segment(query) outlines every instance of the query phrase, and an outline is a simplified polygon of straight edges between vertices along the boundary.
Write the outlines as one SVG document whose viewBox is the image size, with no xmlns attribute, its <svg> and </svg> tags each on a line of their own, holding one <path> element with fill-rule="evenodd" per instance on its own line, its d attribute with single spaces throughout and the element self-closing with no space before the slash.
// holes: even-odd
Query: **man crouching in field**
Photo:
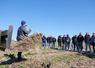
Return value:
<svg viewBox="0 0 95 68">
<path fill-rule="evenodd" d="M 23 40 L 24 38 L 28 36 L 28 35 L 31 31 L 31 29 L 27 29 L 27 26 L 25 21 L 21 21 L 21 25 L 18 29 L 17 34 L 17 41 Z M 22 52 L 18 52 L 17 57 L 18 55 L 18 60 L 22 60 Z"/>
</svg>

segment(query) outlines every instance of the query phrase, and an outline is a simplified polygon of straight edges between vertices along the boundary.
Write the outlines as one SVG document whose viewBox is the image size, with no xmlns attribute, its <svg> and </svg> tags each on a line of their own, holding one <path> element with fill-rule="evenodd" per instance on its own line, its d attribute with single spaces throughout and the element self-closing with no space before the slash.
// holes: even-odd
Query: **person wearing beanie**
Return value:
<svg viewBox="0 0 95 68">
<path fill-rule="evenodd" d="M 17 33 L 17 41 L 23 40 L 24 38 L 28 36 L 28 35 L 31 31 L 31 29 L 27 29 L 26 26 L 27 26 L 25 21 L 22 20 L 21 22 L 21 26 L 18 28 Z M 17 57 L 18 55 L 18 60 L 22 60 L 22 52 L 18 52 Z"/>
</svg>

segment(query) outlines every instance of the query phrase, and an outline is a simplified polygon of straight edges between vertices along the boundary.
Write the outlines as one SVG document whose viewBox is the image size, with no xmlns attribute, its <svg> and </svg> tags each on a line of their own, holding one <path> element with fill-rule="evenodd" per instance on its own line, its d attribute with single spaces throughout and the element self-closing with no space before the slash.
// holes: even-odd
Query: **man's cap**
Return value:
<svg viewBox="0 0 95 68">
<path fill-rule="evenodd" d="M 23 19 L 21 22 L 21 25 L 27 24 L 26 23 Z"/>
</svg>

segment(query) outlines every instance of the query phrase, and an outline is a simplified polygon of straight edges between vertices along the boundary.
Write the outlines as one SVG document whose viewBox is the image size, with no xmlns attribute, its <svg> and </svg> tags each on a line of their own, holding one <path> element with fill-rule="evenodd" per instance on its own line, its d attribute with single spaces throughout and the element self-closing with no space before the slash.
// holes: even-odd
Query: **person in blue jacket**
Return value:
<svg viewBox="0 0 95 68">
<path fill-rule="evenodd" d="M 17 33 L 17 41 L 23 40 L 24 38 L 28 36 L 28 35 L 31 31 L 31 29 L 27 28 L 26 22 L 25 21 L 21 21 L 21 26 L 18 28 Z M 22 58 L 22 52 L 18 52 L 17 57 L 18 55 L 18 60 L 21 60 Z"/>
<path fill-rule="evenodd" d="M 44 35 L 42 38 L 42 47 L 46 48 L 44 47 L 46 47 L 46 43 L 47 39 Z"/>
</svg>

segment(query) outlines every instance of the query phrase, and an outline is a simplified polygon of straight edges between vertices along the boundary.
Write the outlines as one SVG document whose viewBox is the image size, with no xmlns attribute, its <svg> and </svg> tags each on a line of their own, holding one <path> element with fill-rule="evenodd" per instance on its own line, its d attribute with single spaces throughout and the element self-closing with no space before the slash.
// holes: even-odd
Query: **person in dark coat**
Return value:
<svg viewBox="0 0 95 68">
<path fill-rule="evenodd" d="M 93 34 L 90 41 L 90 42 L 92 46 L 94 54 L 95 52 L 95 33 L 93 33 Z"/>
<path fill-rule="evenodd" d="M 64 51 L 65 47 L 65 39 L 66 39 L 65 35 L 63 35 L 62 40 L 63 47 L 62 48 Z"/>
<path fill-rule="evenodd" d="M 58 36 L 58 41 L 57 39 L 58 43 L 58 47 L 60 47 L 60 49 L 62 45 L 61 44 L 62 40 L 61 36 Z"/>
<path fill-rule="evenodd" d="M 91 52 L 90 40 L 90 34 L 88 33 L 87 32 L 84 38 L 86 47 L 85 51 L 86 49 L 86 52 L 88 48 Z"/>
<path fill-rule="evenodd" d="M 47 39 L 47 44 L 49 44 L 49 38 L 47 36 L 46 41 Z"/>
<path fill-rule="evenodd" d="M 47 40 L 45 36 L 43 36 L 42 39 L 42 47 L 46 48 L 44 47 L 46 47 L 46 42 Z"/>
<path fill-rule="evenodd" d="M 28 29 L 25 21 L 21 21 L 21 26 L 18 28 L 17 33 L 17 41 L 23 40 L 24 38 L 28 36 L 28 35 L 31 31 L 31 29 Z M 18 55 L 18 60 L 21 60 L 22 58 L 22 52 L 18 52 L 17 57 Z"/>
<path fill-rule="evenodd" d="M 65 50 L 69 50 L 70 44 L 71 39 L 70 38 L 68 34 L 67 35 L 65 41 Z"/>
<path fill-rule="evenodd" d="M 52 47 L 55 48 L 56 38 L 54 37 L 52 37 L 52 41 L 53 43 Z"/>
<path fill-rule="evenodd" d="M 72 42 L 74 47 L 74 51 L 79 51 L 78 50 L 79 46 L 78 48 L 77 37 L 77 35 L 76 35 L 72 37 Z M 76 49 L 77 49 L 77 50 L 76 50 Z"/>
<path fill-rule="evenodd" d="M 83 48 L 83 42 L 84 38 L 82 34 L 80 32 L 77 38 L 79 50 L 77 51 L 81 52 Z"/>
<path fill-rule="evenodd" d="M 48 48 L 49 47 L 50 49 L 52 42 L 52 36 L 51 36 L 47 37 Z"/>
</svg>

